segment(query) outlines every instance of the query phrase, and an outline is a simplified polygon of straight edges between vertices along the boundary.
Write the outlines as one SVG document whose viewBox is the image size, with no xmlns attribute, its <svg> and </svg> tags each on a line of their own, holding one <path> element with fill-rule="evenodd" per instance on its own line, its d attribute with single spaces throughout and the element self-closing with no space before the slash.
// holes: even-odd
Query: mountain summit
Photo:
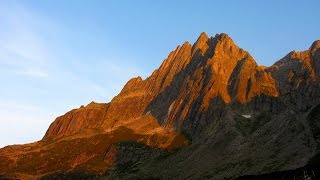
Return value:
<svg viewBox="0 0 320 180">
<path fill-rule="evenodd" d="M 223 33 L 210 38 L 206 33 L 202 33 L 193 45 L 187 42 L 177 47 L 149 77 L 144 80 L 140 77 L 130 79 L 119 94 L 108 103 L 98 103 L 94 102 L 70 111 L 56 119 L 50 126 L 42 140 L 29 144 L 8 146 L 0 150 L 0 177 L 30 179 L 93 178 L 104 177 L 112 179 L 148 178 L 165 179 L 215 179 L 236 178 L 247 175 L 256 175 L 300 168 L 311 168 L 314 175 L 320 173 L 315 167 L 319 161 L 320 103 L 320 41 L 315 41 L 308 50 L 300 52 L 291 52 L 270 67 L 259 66 L 248 52 L 238 47 L 228 35 Z"/>
</svg>

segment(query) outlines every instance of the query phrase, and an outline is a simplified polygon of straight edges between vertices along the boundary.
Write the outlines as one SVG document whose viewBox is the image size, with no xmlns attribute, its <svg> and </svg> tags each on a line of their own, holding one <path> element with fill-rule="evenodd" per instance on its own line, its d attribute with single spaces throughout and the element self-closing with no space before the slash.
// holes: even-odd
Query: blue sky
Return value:
<svg viewBox="0 0 320 180">
<path fill-rule="evenodd" d="M 303 50 L 308 48 L 314 40 L 320 39 L 319 7 L 320 1 L 269 0 L 264 2 L 251 0 L 235 1 L 195 1 L 181 0 L 171 1 L 167 0 L 157 1 L 138 0 L 134 1 L 72 0 L 39 1 L 26 0 L 22 1 L 2 0 L 0 6 L 0 147 L 5 145 L 30 142 L 41 139 L 50 123 L 58 116 L 63 114 L 71 109 L 92 101 L 107 102 L 120 91 L 125 82 L 131 77 L 138 76 L 146 77 L 161 64 L 171 50 L 185 41 L 194 42 L 202 31 L 212 36 L 218 33 L 224 32 L 229 34 L 239 46 L 250 52 L 259 64 L 269 66 L 292 50 Z"/>
</svg>

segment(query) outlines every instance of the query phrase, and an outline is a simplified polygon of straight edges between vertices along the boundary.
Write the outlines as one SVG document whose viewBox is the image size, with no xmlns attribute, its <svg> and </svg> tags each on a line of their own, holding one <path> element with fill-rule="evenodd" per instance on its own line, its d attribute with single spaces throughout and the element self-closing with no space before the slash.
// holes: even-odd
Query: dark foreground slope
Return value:
<svg viewBox="0 0 320 180">
<path fill-rule="evenodd" d="M 307 174 L 314 173 L 317 177 L 319 161 L 320 123 L 319 117 L 320 89 L 320 41 L 315 41 L 308 50 L 301 52 L 292 52 L 270 67 L 259 66 L 248 52 L 238 47 L 228 35 L 222 33 L 210 38 L 203 32 L 193 46 L 187 42 L 173 50 L 159 68 L 153 72 L 151 76 L 144 80 L 139 77 L 131 79 L 119 94 L 108 104 L 91 103 L 85 107 L 73 110 L 58 118 L 52 123 L 43 139 L 33 144 L 11 146 L 0 149 L 0 174 L 4 177 L 56 179 L 88 178 L 117 179 L 215 179 L 256 178 L 269 177 L 270 172 L 273 177 L 282 177 L 282 173 L 300 177 L 299 173 L 301 169 L 307 168 Z"/>
</svg>

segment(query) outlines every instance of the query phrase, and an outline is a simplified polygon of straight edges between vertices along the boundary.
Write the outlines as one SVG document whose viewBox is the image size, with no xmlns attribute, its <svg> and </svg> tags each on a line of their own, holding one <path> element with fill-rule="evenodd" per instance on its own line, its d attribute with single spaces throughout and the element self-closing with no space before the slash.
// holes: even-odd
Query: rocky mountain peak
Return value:
<svg viewBox="0 0 320 180">
<path fill-rule="evenodd" d="M 318 52 L 319 52 L 320 46 L 320 40 L 317 40 L 313 42 L 309 49 L 312 55 L 315 55 L 317 51 Z"/>
<path fill-rule="evenodd" d="M 228 34 L 224 33 L 219 33 L 221 34 L 216 34 L 215 37 L 218 41 L 225 42 L 230 42 L 234 43 L 232 39 Z"/>
<path fill-rule="evenodd" d="M 320 47 L 320 40 L 317 40 L 313 42 L 310 48 L 309 48 L 311 52 L 317 51 Z"/>
<path fill-rule="evenodd" d="M 201 33 L 196 42 L 192 45 L 187 41 L 176 47 L 153 73 L 145 79 L 138 76 L 129 80 L 119 94 L 108 103 L 100 103 L 92 102 L 78 109 L 74 109 L 59 117 L 51 124 L 43 139 L 38 142 L 28 145 L 11 146 L 0 150 L 0 180 L 4 176 L 23 179 L 33 177 L 37 178 L 45 175 L 54 179 L 56 173 L 65 173 L 82 172 L 97 175 L 107 175 L 114 170 L 120 174 L 125 166 L 126 173 L 142 173 L 143 171 L 127 171 L 128 167 L 155 168 L 153 172 L 145 170 L 146 174 L 162 172 L 165 167 L 167 172 L 171 172 L 171 178 L 164 173 L 162 179 L 184 179 L 188 178 L 195 179 L 207 178 L 218 179 L 233 179 L 242 173 L 261 173 L 270 170 L 296 167 L 306 163 L 312 154 L 314 145 L 309 131 L 308 122 L 303 119 L 311 108 L 319 104 L 320 94 L 319 80 L 320 70 L 320 41 L 315 41 L 307 51 L 292 52 L 270 67 L 259 66 L 250 54 L 239 47 L 227 34 L 223 33 L 210 37 L 205 33 Z M 136 142 L 148 147 L 149 155 L 153 157 L 146 162 L 141 161 L 147 151 L 140 151 L 133 155 L 127 155 L 136 150 Z M 159 156 L 153 151 L 160 152 L 169 151 L 169 155 Z M 173 164 L 183 171 L 178 172 L 173 168 L 167 168 Z M 119 161 L 126 165 L 118 168 Z M 184 150 L 172 151 L 177 148 L 185 148 Z M 190 173 L 190 167 L 197 170 Z"/>
<path fill-rule="evenodd" d="M 192 49 L 192 55 L 193 55 L 198 51 L 202 52 L 200 53 L 203 54 L 207 51 L 208 47 L 209 47 L 207 43 L 209 38 L 207 34 L 203 32 L 202 32 L 195 43 L 193 44 Z"/>
<path fill-rule="evenodd" d="M 320 40 L 318 40 L 314 42 L 313 43 L 310 48 L 309 50 L 311 55 L 313 65 L 315 73 L 320 77 Z"/>
</svg>

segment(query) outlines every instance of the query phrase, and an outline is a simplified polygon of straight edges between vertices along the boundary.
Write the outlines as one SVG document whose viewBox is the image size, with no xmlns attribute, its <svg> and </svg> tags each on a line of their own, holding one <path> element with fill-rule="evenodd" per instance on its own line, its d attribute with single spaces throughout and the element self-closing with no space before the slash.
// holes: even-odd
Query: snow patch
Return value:
<svg viewBox="0 0 320 180">
<path fill-rule="evenodd" d="M 249 119 L 250 117 L 251 119 L 251 115 L 243 115 L 245 114 L 241 115 L 245 118 Z"/>
</svg>

